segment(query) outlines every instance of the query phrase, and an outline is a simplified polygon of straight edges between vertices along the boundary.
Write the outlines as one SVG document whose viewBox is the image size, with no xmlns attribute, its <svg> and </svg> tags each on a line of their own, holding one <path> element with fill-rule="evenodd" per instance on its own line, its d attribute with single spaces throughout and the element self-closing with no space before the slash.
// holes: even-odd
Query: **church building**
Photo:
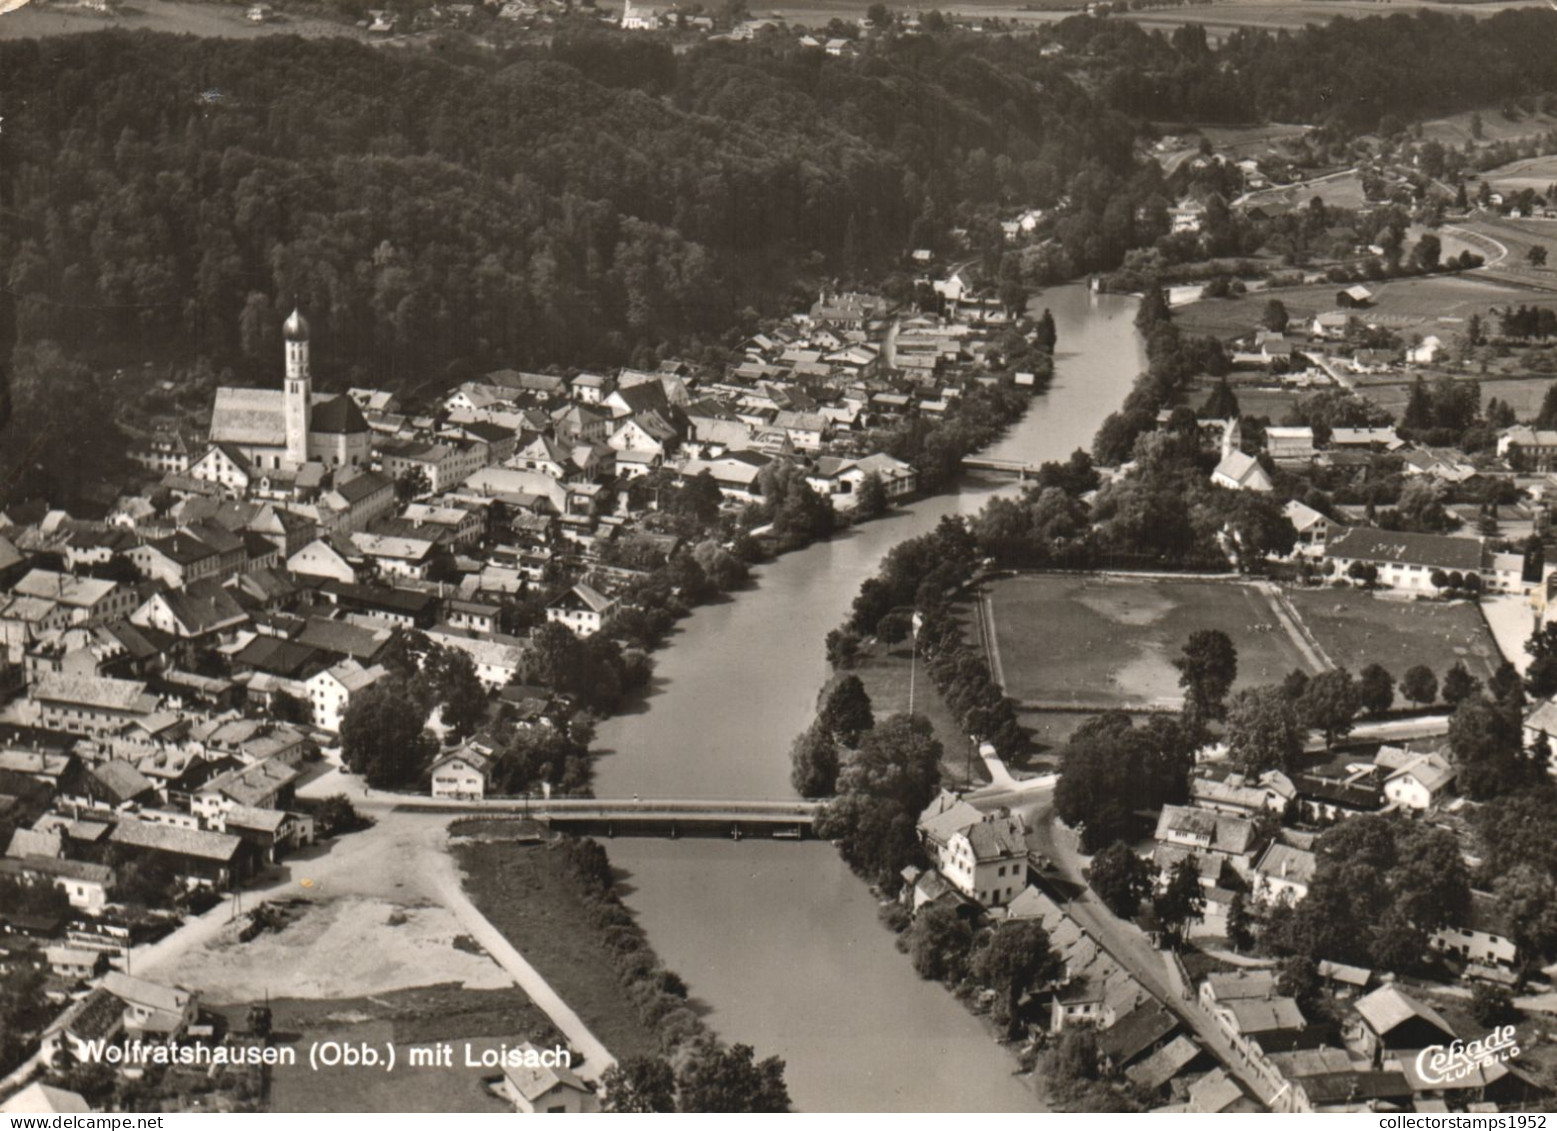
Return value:
<svg viewBox="0 0 1557 1131">
<path fill-rule="evenodd" d="M 310 367 L 308 322 L 296 308 L 283 325 L 285 344 L 285 372 L 283 389 L 219 387 L 216 392 L 209 437 L 210 442 L 241 453 L 257 473 L 275 470 L 294 473 L 306 463 L 320 463 L 326 468 L 368 466 L 370 431 L 360 409 L 349 396 L 313 393 Z"/>
</svg>

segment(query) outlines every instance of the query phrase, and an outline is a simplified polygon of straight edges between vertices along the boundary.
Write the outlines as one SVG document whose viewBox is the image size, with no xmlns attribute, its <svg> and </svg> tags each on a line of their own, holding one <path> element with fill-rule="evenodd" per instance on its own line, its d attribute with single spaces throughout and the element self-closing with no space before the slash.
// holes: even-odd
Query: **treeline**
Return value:
<svg viewBox="0 0 1557 1131">
<path fill-rule="evenodd" d="M 573 36 L 486 62 L 377 50 L 349 41 L 270 37 L 244 42 L 110 33 L 0 44 L 0 90 L 15 208 L 0 246 L 17 303 L 18 339 L 205 356 L 242 374 L 271 372 L 279 308 L 300 300 L 314 317 L 316 369 L 325 385 L 369 381 L 401 390 L 487 364 L 608 364 L 718 341 L 750 307 L 808 295 L 815 279 L 895 262 L 911 239 L 942 241 L 958 204 L 1010 194 L 1052 204 L 1083 174 L 1100 187 L 1132 170 L 1131 127 L 1056 72 L 1040 86 L 1029 77 L 1045 67 L 1035 46 L 950 40 L 888 51 L 864 62 L 815 58 L 782 47 L 709 46 L 647 66 L 620 36 Z"/>
<path fill-rule="evenodd" d="M 1238 28 L 1212 49 L 1201 26 L 1178 29 L 1171 37 L 1149 33 L 1130 22 L 1077 16 L 1058 25 L 1056 34 L 1074 51 L 1106 56 L 1118 63 L 1105 78 L 1104 93 L 1111 106 L 1140 117 L 1160 121 L 1263 122 L 1316 122 L 1353 132 L 1389 128 L 1388 118 L 1410 121 L 1557 90 L 1557 61 L 1545 47 L 1557 29 L 1557 16 L 1543 9 L 1501 11 L 1487 19 L 1427 12 L 1355 19 L 1342 17 L 1295 32 Z"/>
</svg>

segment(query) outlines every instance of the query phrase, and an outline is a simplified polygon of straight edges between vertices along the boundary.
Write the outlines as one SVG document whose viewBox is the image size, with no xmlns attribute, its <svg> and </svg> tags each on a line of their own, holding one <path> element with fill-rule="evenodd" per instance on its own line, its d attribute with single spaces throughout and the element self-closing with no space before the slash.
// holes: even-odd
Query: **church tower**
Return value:
<svg viewBox="0 0 1557 1131">
<path fill-rule="evenodd" d="M 309 357 L 309 325 L 298 309 L 294 310 L 282 327 L 285 345 L 284 419 L 285 423 L 286 461 L 294 470 L 307 462 L 312 393 Z"/>
</svg>

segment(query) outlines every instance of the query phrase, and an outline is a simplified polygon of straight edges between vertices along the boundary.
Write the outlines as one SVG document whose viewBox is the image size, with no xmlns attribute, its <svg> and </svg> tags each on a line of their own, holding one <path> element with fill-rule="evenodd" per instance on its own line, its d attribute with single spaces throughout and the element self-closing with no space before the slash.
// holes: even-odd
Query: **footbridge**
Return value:
<svg viewBox="0 0 1557 1131">
<path fill-rule="evenodd" d="M 469 802 L 447 805 L 469 818 L 534 820 L 561 831 L 608 837 L 713 837 L 737 840 L 748 838 L 803 840 L 814 835 L 814 822 L 825 803 L 813 801 L 650 799 L 613 800 L 566 798 Z"/>
</svg>

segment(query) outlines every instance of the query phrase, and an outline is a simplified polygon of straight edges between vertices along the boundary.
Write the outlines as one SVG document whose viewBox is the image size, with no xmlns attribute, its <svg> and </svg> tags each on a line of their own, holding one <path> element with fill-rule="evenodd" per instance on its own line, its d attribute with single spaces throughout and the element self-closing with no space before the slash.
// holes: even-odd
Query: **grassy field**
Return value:
<svg viewBox="0 0 1557 1131">
<path fill-rule="evenodd" d="M 1540 135 L 1557 125 L 1557 119 L 1538 113 L 1513 120 L 1506 118 L 1498 110 L 1486 109 L 1480 113 L 1482 142 L 1513 140 Z M 1424 137 L 1460 147 L 1474 143 L 1472 128 L 1473 111 L 1467 111 L 1454 115 L 1422 123 Z"/>
<path fill-rule="evenodd" d="M 968 758 L 968 738 L 920 663 L 914 683 L 914 711 L 929 718 L 943 747 L 943 775 L 949 782 L 976 786 L 988 783 L 990 777 L 978 757 Z M 909 645 L 905 642 L 890 650 L 880 647 L 862 657 L 853 674 L 858 675 L 871 699 L 874 716 L 878 722 L 891 715 L 909 710 Z M 972 778 L 970 783 L 967 770 L 971 763 Z"/>
<path fill-rule="evenodd" d="M 591 923 L 577 882 L 560 855 L 542 846 L 472 841 L 455 845 L 455 854 L 464 872 L 466 892 L 482 912 L 525 957 L 617 1058 L 658 1053 L 659 1041 L 640 1020 L 634 1006 L 625 997 L 600 931 Z"/>
<path fill-rule="evenodd" d="M 1251 206 L 1259 205 L 1286 204 L 1292 206 L 1305 206 L 1316 197 L 1321 198 L 1328 206 L 1349 209 L 1359 209 L 1367 203 L 1360 175 L 1355 169 L 1341 174 L 1299 185 L 1269 188 L 1252 193 L 1246 203 Z"/>
<path fill-rule="evenodd" d="M 1458 331 L 1473 313 L 1485 317 L 1492 307 L 1512 302 L 1530 302 L 1534 297 L 1530 291 L 1476 274 L 1404 279 L 1367 284 L 1376 296 L 1372 305 L 1359 315 L 1369 322 L 1383 325 L 1403 335 L 1436 333 L 1441 338 Z M 1270 298 L 1280 298 L 1293 318 L 1309 319 L 1318 313 L 1336 310 L 1337 284 L 1324 283 L 1251 294 L 1232 299 L 1207 300 L 1176 309 L 1175 319 L 1184 331 L 1226 338 L 1249 333 L 1256 327 Z M 1557 238 L 1557 223 L 1553 223 L 1553 235 Z"/>
<path fill-rule="evenodd" d="M 1517 192 L 1528 188 L 1544 196 L 1549 186 L 1557 181 L 1557 155 L 1546 155 L 1517 161 L 1490 170 L 1480 177 L 1496 190 L 1504 192 Z M 1550 130 L 1554 124 L 1550 118 L 1538 117 L 1519 122 L 1528 129 L 1535 124 L 1539 130 Z"/>
<path fill-rule="evenodd" d="M 1469 373 L 1456 375 L 1457 379 L 1479 379 L 1484 404 L 1493 398 L 1509 402 L 1520 419 L 1527 419 L 1537 414 L 1553 377 L 1519 377 L 1506 379 Z M 1399 417 L 1402 413 L 1409 397 L 1411 382 L 1397 378 L 1387 382 L 1373 383 L 1362 382 L 1360 391 L 1370 400 Z M 1240 390 L 1240 406 L 1243 402 L 1243 394 Z"/>
<path fill-rule="evenodd" d="M 1479 611 L 1473 604 L 1461 602 L 1446 603 L 1392 599 L 1348 588 L 1295 589 L 1289 597 L 1304 623 L 1332 661 L 1356 673 L 1369 663 L 1379 662 L 1398 679 L 1409 667 L 1426 662 L 1440 677 L 1458 658 L 1477 678 L 1488 678 L 1502 659 Z"/>
<path fill-rule="evenodd" d="M 529 1040 L 544 1048 L 557 1044 L 556 1035 L 545 1015 L 517 988 L 477 991 L 450 985 L 388 992 L 359 998 L 326 1000 L 270 999 L 276 1044 L 296 1049 L 297 1065 L 274 1070 L 270 1107 L 275 1111 L 476 1113 L 512 1110 L 483 1086 L 482 1077 L 496 1070 L 463 1067 L 463 1052 L 457 1051 L 453 1068 L 412 1067 L 406 1054 L 410 1046 L 450 1040 L 460 1050 L 467 1040 L 474 1049 Z M 372 1044 L 382 1056 L 388 1045 L 395 1045 L 396 1065 L 393 1071 L 341 1066 L 310 1069 L 307 1050 L 315 1040 Z M 236 1027 L 245 1024 L 247 1004 L 221 1008 Z"/>
<path fill-rule="evenodd" d="M 1130 705 L 1175 706 L 1182 699 L 1173 660 L 1193 630 L 1216 627 L 1228 634 L 1239 651 L 1239 687 L 1277 681 L 1296 667 L 1310 668 L 1261 591 L 1244 583 L 1031 575 L 997 581 L 989 587 L 1007 693 L 1019 700 L 1100 709 Z"/>
</svg>

